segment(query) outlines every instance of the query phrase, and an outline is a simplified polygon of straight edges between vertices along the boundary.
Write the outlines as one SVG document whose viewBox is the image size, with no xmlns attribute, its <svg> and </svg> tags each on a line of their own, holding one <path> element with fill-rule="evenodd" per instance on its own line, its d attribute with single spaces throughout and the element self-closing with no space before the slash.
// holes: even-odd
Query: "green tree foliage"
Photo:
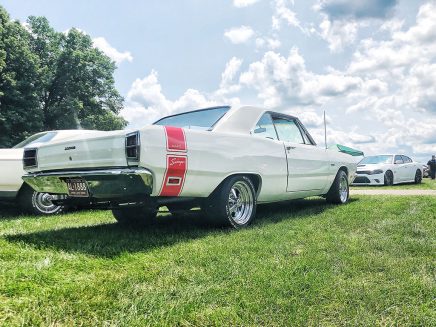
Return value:
<svg viewBox="0 0 436 327">
<path fill-rule="evenodd" d="M 90 37 L 74 28 L 65 33 L 57 32 L 51 27 L 47 19 L 43 17 L 29 17 L 25 28 L 19 22 L 11 21 L 4 9 L 0 7 L 0 17 L 1 21 L 0 40 L 0 146 L 9 146 L 29 135 L 44 130 L 86 128 L 91 129 L 111 130 L 124 128 L 127 122 L 117 115 L 122 107 L 123 99 L 115 88 L 113 75 L 116 68 L 115 63 L 98 49 L 94 48 Z"/>
<path fill-rule="evenodd" d="M 38 87 L 34 84 L 38 79 L 38 57 L 31 51 L 30 44 L 30 35 L 21 24 L 10 20 L 6 11 L 0 6 L 0 146 L 10 146 L 19 142 L 22 138 L 41 130 L 44 128 L 42 114 L 39 109 L 38 92 Z"/>
</svg>

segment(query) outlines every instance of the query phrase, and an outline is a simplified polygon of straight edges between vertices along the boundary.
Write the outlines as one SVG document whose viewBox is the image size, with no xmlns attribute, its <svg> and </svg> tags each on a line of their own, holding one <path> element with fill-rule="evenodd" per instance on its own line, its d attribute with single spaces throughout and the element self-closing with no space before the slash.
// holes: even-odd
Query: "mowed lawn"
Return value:
<svg viewBox="0 0 436 327">
<path fill-rule="evenodd" d="M 214 325 L 225 326 L 361 325 L 436 326 L 436 197 L 384 197 L 356 196 L 345 206 L 327 205 L 323 199 L 316 198 L 259 207 L 257 222 L 249 229 L 238 231 L 209 227 L 199 213 L 176 218 L 163 214 L 156 225 L 143 229 L 124 229 L 117 225 L 108 211 L 84 211 L 53 217 L 37 218 L 17 215 L 13 209 L 0 208 L 0 325 L 49 326 L 146 326 L 173 325 L 194 326 Z"/>
<path fill-rule="evenodd" d="M 375 189 L 379 190 L 386 189 L 391 189 L 395 190 L 395 189 L 399 190 L 403 189 L 430 190 L 436 190 L 436 180 L 432 180 L 429 178 L 423 178 L 422 183 L 418 184 L 412 183 L 408 183 L 396 184 L 391 186 L 387 186 L 381 185 L 382 186 L 360 185 L 355 185 L 351 186 L 351 189 Z"/>
</svg>

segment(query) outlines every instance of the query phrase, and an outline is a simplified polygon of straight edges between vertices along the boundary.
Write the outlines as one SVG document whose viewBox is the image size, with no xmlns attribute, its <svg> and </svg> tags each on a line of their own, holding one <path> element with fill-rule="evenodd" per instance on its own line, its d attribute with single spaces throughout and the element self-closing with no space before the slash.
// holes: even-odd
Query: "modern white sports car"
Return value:
<svg viewBox="0 0 436 327">
<path fill-rule="evenodd" d="M 356 177 L 352 184 L 355 185 L 390 185 L 402 183 L 421 183 L 423 174 L 422 164 L 415 162 L 408 156 L 396 154 L 385 155 L 367 156 L 360 161 L 357 167 Z"/>
<path fill-rule="evenodd" d="M 273 202 L 319 195 L 334 203 L 347 203 L 349 196 L 349 184 L 354 178 L 357 160 L 346 147 L 327 149 L 318 146 L 298 118 L 254 107 L 231 108 L 224 106 L 188 112 L 166 117 L 135 132 L 117 131 L 85 136 L 26 149 L 23 158 L 26 175 L 22 178 L 36 191 L 69 196 L 68 203 L 84 202 L 91 206 L 112 209 L 115 218 L 121 223 L 130 224 L 154 219 L 158 206 L 166 206 L 171 212 L 200 206 L 212 220 L 238 228 L 247 226 L 255 217 L 257 203 Z"/>
</svg>

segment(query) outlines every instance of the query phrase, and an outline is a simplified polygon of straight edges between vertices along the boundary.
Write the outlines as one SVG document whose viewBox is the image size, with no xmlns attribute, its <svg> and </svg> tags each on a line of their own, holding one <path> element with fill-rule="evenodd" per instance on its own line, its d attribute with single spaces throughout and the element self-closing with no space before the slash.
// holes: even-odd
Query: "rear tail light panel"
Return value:
<svg viewBox="0 0 436 327">
<path fill-rule="evenodd" d="M 138 163 L 140 159 L 140 135 L 139 131 L 138 131 L 127 134 L 125 138 L 125 148 L 126 158 L 128 163 Z"/>
<path fill-rule="evenodd" d="M 23 168 L 25 169 L 37 167 L 38 163 L 37 156 L 37 149 L 35 148 L 27 148 L 29 149 L 24 149 L 23 156 Z"/>
</svg>

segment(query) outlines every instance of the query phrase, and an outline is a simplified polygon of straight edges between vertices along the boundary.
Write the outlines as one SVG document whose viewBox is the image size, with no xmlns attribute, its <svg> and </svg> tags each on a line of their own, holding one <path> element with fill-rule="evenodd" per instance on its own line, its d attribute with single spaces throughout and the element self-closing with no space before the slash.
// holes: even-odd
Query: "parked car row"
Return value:
<svg viewBox="0 0 436 327">
<path fill-rule="evenodd" d="M 369 156 L 365 157 L 358 163 L 357 168 L 356 177 L 353 182 L 353 185 L 388 185 L 388 186 L 401 183 L 407 183 L 411 182 L 416 183 L 421 183 L 424 173 L 422 164 L 416 162 L 407 156 L 399 154 L 388 154 L 384 155 Z"/>
</svg>

